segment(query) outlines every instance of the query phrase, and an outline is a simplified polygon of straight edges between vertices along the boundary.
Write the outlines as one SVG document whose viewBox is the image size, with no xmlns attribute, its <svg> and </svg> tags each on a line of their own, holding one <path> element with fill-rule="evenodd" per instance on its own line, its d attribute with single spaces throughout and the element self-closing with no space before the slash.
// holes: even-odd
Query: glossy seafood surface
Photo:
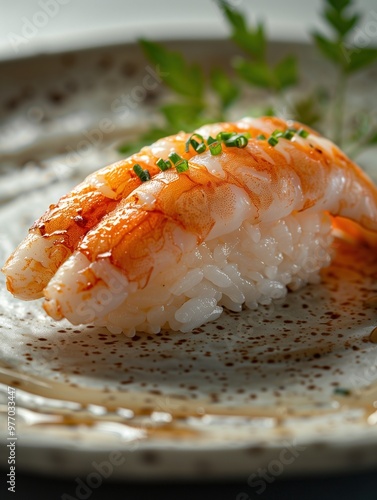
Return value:
<svg viewBox="0 0 377 500">
<path fill-rule="evenodd" d="M 45 296 L 45 310 L 56 319 L 66 317 L 75 323 L 88 322 L 76 314 L 77 304 L 101 303 L 101 315 L 118 307 L 130 293 L 144 289 L 156 274 L 166 270 L 200 245 L 228 235 L 240 228 L 245 221 L 252 225 L 273 223 L 291 214 L 329 213 L 333 216 L 351 220 L 371 234 L 377 233 L 377 189 L 362 171 L 331 142 L 305 126 L 303 136 L 296 133 L 289 139 L 282 137 L 273 146 L 267 139 L 277 130 L 302 129 L 302 124 L 266 117 L 257 119 L 246 118 L 237 122 L 206 125 L 195 132 L 207 140 L 221 132 L 247 133 L 248 141 L 246 147 L 228 147 L 223 144 L 221 154 L 212 155 L 209 149 L 199 154 L 185 143 L 192 135 L 183 132 L 160 140 L 127 159 L 111 165 L 92 174 L 55 204 L 32 226 L 27 237 L 9 258 L 4 267 L 8 290 L 19 298 L 29 300 Z M 155 164 L 159 158 L 167 159 L 173 151 L 188 162 L 189 169 L 179 173 L 176 169 L 162 170 Z M 136 163 L 149 172 L 150 180 L 142 182 L 132 169 Z M 111 293 L 111 301 L 106 298 L 106 289 L 119 288 L 119 293 Z M 338 225 L 347 232 L 347 222 Z"/>
</svg>

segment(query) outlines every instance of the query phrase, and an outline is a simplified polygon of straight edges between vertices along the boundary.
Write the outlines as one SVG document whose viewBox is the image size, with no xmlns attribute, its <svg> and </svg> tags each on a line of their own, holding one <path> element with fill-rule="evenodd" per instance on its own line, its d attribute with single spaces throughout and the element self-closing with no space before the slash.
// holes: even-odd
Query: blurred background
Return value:
<svg viewBox="0 0 377 500">
<path fill-rule="evenodd" d="M 192 0 L 188 2 L 181 0 L 136 0 L 101 0 L 94 2 L 90 0 L 16 0 L 11 2 L 2 0 L 1 5 L 0 30 L 0 58 L 5 59 L 34 54 L 92 47 L 134 41 L 142 36 L 153 39 L 171 39 L 220 38 L 230 32 L 214 0 Z M 285 40 L 310 41 L 310 31 L 324 24 L 319 13 L 324 2 L 320 0 L 305 1 L 288 0 L 283 3 L 278 0 L 230 0 L 229 5 L 242 10 L 250 21 L 261 19 L 266 21 L 269 38 L 273 40 Z M 377 8 L 375 0 L 358 0 L 353 3 L 357 8 L 365 13 Z M 28 39 L 24 44 L 17 36 Z"/>
<path fill-rule="evenodd" d="M 136 42 L 141 38 L 163 43 L 168 49 L 180 51 L 191 65 L 198 60 L 207 78 L 211 66 L 216 65 L 234 75 L 234 63 L 243 51 L 228 40 L 233 29 L 215 1 L 149 0 L 124 1 L 118 0 L 0 0 L 0 201 L 6 208 L 0 215 L 0 227 L 4 228 L 13 213 L 17 213 L 19 223 L 7 228 L 6 248 L 0 257 L 5 257 L 20 239 L 20 234 L 43 212 L 44 208 L 90 172 L 125 155 L 129 150 L 154 137 L 156 124 L 163 136 L 172 130 L 194 126 L 202 120 L 239 116 L 268 110 L 287 117 L 299 115 L 306 122 L 329 130 L 331 135 L 348 146 L 347 137 L 353 141 L 349 149 L 371 175 L 376 175 L 375 148 L 377 142 L 376 113 L 376 64 L 347 75 L 335 56 L 321 57 L 319 50 L 314 48 L 312 32 L 317 31 L 332 37 L 334 33 L 323 13 L 325 0 L 300 1 L 296 0 L 228 0 L 228 6 L 243 13 L 245 22 L 254 29 L 262 21 L 269 42 L 267 67 L 273 68 L 289 54 L 294 54 L 300 68 L 300 78 L 296 85 L 289 65 L 278 82 L 265 80 L 260 84 L 240 71 L 236 76 L 237 91 L 233 94 L 233 81 L 221 80 L 226 89 L 210 84 L 202 100 L 212 91 L 217 95 L 193 117 L 189 115 L 185 124 L 175 121 L 162 105 L 178 103 L 188 107 L 192 96 L 181 94 L 150 72 L 157 67 L 156 51 L 149 58 Z M 350 466 L 346 473 L 310 475 L 310 471 L 298 478 L 282 475 L 260 496 L 248 485 L 248 475 L 225 481 L 168 483 L 128 480 L 104 481 L 101 487 L 90 493 L 90 498 L 192 499 L 224 498 L 228 500 L 271 499 L 376 499 L 377 483 L 375 467 L 369 466 L 355 473 Z M 48 470 L 26 467 L 17 471 L 17 494 L 8 498 L 48 500 L 72 497 L 77 477 L 64 477 L 64 468 L 69 460 L 69 454 L 59 463 L 60 454 Z M 373 49 L 377 43 L 377 0 L 356 0 L 349 9 L 360 14 L 359 31 L 352 30 L 352 38 L 358 48 Z M 139 89 L 149 73 L 159 83 L 151 90 Z M 338 90 L 344 87 L 339 75 L 347 79 L 347 93 L 337 102 Z M 15 209 L 11 204 L 12 199 L 25 196 L 24 202 Z M 362 462 L 363 446 L 355 455 L 355 467 Z M 344 124 L 344 133 L 339 138 L 337 121 Z M 153 455 L 146 458 L 145 467 L 153 467 Z M 24 463 L 32 464 L 32 446 Z M 329 1 L 327 5 L 342 5 L 342 0 Z M 1 478 L 3 487 L 7 468 L 3 468 Z M 54 467 L 63 477 L 54 477 Z M 122 99 L 132 97 L 126 106 Z M 87 473 L 83 463 L 82 478 Z M 103 119 L 111 120 L 106 128 Z"/>
</svg>

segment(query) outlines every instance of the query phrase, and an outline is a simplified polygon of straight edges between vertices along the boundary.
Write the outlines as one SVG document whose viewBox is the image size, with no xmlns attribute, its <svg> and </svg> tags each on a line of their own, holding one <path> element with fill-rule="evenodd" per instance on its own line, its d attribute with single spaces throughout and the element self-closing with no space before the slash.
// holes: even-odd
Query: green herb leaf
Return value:
<svg viewBox="0 0 377 500">
<path fill-rule="evenodd" d="M 239 59 L 235 61 L 235 69 L 241 77 L 250 83 L 256 86 L 273 90 L 281 90 L 298 82 L 298 76 L 296 59 L 292 56 L 288 56 L 277 64 L 275 68 L 271 68 L 266 62 L 250 62 L 243 59 Z"/>
<path fill-rule="evenodd" d="M 266 106 L 265 105 L 262 109 L 262 112 L 254 116 L 261 116 L 259 115 L 266 116 L 270 116 L 272 117 L 276 115 L 277 113 L 277 111 L 274 106 L 270 105 Z"/>
<path fill-rule="evenodd" d="M 367 142 L 367 145 L 372 145 L 377 144 L 377 128 L 374 133 L 375 134 L 372 134 L 369 138 Z"/>
<path fill-rule="evenodd" d="M 373 115 L 370 111 L 360 110 L 354 115 L 352 122 L 352 132 L 347 141 L 347 146 L 346 151 L 348 155 L 355 158 L 367 148 L 377 146 L 377 124 Z"/>
<path fill-rule="evenodd" d="M 319 98 L 318 93 L 314 95 L 312 94 L 296 100 L 294 104 L 294 118 L 295 120 L 306 124 L 312 126 L 316 124 L 320 119 L 321 117 L 321 111 L 319 105 Z"/>
<path fill-rule="evenodd" d="M 264 88 L 275 88 L 275 81 L 274 76 L 267 64 L 264 62 L 250 62 L 243 59 L 239 59 L 235 61 L 235 68 L 240 77 L 253 85 Z"/>
<path fill-rule="evenodd" d="M 340 36 L 343 37 L 352 30 L 357 23 L 360 19 L 360 16 L 357 14 L 347 17 L 344 14 L 333 9 L 326 9 L 324 13 L 325 17 L 329 23 Z"/>
<path fill-rule="evenodd" d="M 347 7 L 351 5 L 352 1 L 353 0 L 327 0 L 327 3 L 335 10 L 339 12 L 341 12 Z"/>
<path fill-rule="evenodd" d="M 326 58 L 332 61 L 345 66 L 347 63 L 346 55 L 342 49 L 340 42 L 335 42 L 325 37 L 319 33 L 313 33 L 313 37 L 318 48 Z"/>
<path fill-rule="evenodd" d="M 145 145 L 143 141 L 139 141 L 134 142 L 130 141 L 125 143 L 120 144 L 117 148 L 117 151 L 122 154 L 131 154 L 138 151 L 138 147 L 140 144 L 140 149 Z"/>
<path fill-rule="evenodd" d="M 164 128 L 153 127 L 143 134 L 135 141 L 128 141 L 121 144 L 117 149 L 119 153 L 126 154 L 132 154 L 139 151 L 143 147 L 149 145 L 153 143 L 159 139 L 173 134 L 177 132 L 175 127 L 171 128 L 168 126 Z"/>
<path fill-rule="evenodd" d="M 184 96 L 193 98 L 198 100 L 202 99 L 204 87 L 204 79 L 203 72 L 198 64 L 188 64 L 179 52 L 170 51 L 161 45 L 153 42 L 143 39 L 139 41 L 141 46 L 149 60 L 158 66 L 161 79 L 171 88 L 176 92 Z"/>
<path fill-rule="evenodd" d="M 170 126 L 174 128 L 176 133 L 180 130 L 190 129 L 195 128 L 200 125 L 199 116 L 201 112 L 204 108 L 204 105 L 200 104 L 182 103 L 174 103 L 170 104 L 167 104 L 161 107 L 161 111 L 165 117 Z"/>
<path fill-rule="evenodd" d="M 351 0 L 326 0 L 328 7 L 324 9 L 322 15 L 331 27 L 335 30 L 336 34 L 334 39 L 328 38 L 317 32 L 312 35 L 318 48 L 326 58 L 334 62 L 346 73 L 353 73 L 374 62 L 377 58 L 377 49 L 371 48 L 354 47 L 347 44 L 346 36 L 357 25 L 360 20 L 361 16 L 357 13 L 349 15 L 344 11 L 353 4 Z"/>
<path fill-rule="evenodd" d="M 119 152 L 128 153 L 139 150 L 142 146 L 154 142 L 161 137 L 174 134 L 181 130 L 193 130 L 207 122 L 227 120 L 227 109 L 238 99 L 240 92 L 239 87 L 223 69 L 209 67 L 209 79 L 204 78 L 204 71 L 196 64 L 187 62 L 182 55 L 156 43 L 143 40 L 140 43 L 149 60 L 154 64 L 161 79 L 179 98 L 178 103 L 171 99 L 160 110 L 165 121 L 165 126 L 151 128 L 136 141 L 120 145 Z M 309 125 L 325 123 L 331 123 L 333 130 L 332 139 L 340 144 L 344 135 L 343 131 L 345 120 L 350 118 L 345 114 L 346 104 L 347 80 L 350 75 L 370 65 L 377 60 L 377 49 L 371 45 L 367 47 L 356 47 L 351 44 L 351 31 L 355 29 L 360 21 L 360 13 L 355 12 L 356 0 L 323 0 L 322 18 L 331 30 L 330 35 L 314 33 L 313 38 L 322 55 L 338 68 L 338 81 L 326 94 L 315 91 L 309 95 L 298 100 L 293 106 L 294 119 Z M 297 84 L 298 79 L 297 64 L 295 56 L 287 56 L 273 66 L 267 58 L 266 51 L 267 42 L 264 28 L 260 22 L 250 26 L 245 15 L 233 6 L 234 2 L 223 0 L 216 0 L 229 24 L 233 41 L 246 52 L 245 58 L 239 58 L 233 62 L 238 76 L 251 85 L 270 90 L 276 94 L 282 93 L 287 87 Z M 358 127 L 355 119 L 348 129 L 351 133 L 347 141 L 350 150 L 359 152 L 367 146 L 375 146 L 377 142 L 377 131 L 373 121 L 368 121 L 367 131 L 365 125 Z M 211 154 L 219 154 L 222 150 L 222 143 L 228 141 L 228 146 L 237 145 L 234 132 L 220 137 L 209 137 L 207 141 L 192 136 L 188 146 L 193 148 L 198 153 L 203 152 L 208 144 Z M 268 109 L 263 102 L 248 110 L 250 116 L 277 114 L 280 105 L 278 100 L 276 107 L 269 105 Z M 289 129 L 284 132 L 278 130 L 267 139 L 262 135 L 257 138 L 267 140 L 272 145 L 276 145 L 280 137 L 288 140 L 292 139 L 292 133 L 300 133 Z M 216 94 L 218 105 L 210 99 L 206 99 L 208 87 Z M 183 172 L 189 164 L 181 157 L 176 163 Z M 170 164 L 168 160 L 160 160 L 161 169 Z M 238 140 L 240 148 L 247 142 L 247 138 Z M 329 109 L 332 116 L 328 119 L 326 115 Z"/>
<path fill-rule="evenodd" d="M 232 39 L 237 45 L 257 60 L 263 61 L 265 57 L 266 47 L 266 39 L 263 25 L 259 22 L 255 29 L 248 27 L 247 26 L 245 18 L 242 14 L 232 7 L 224 0 L 219 0 L 218 3 L 228 21 L 232 28 Z"/>
<path fill-rule="evenodd" d="M 297 83 L 298 79 L 297 62 L 295 56 L 287 56 L 275 66 L 274 70 L 275 82 L 275 86 L 279 89 L 283 89 L 287 87 L 291 86 Z"/>
<path fill-rule="evenodd" d="M 239 95 L 239 91 L 238 87 L 234 84 L 227 74 L 222 69 L 218 68 L 213 68 L 210 73 L 210 82 L 212 87 L 219 97 L 220 98 L 222 110 L 225 110 L 236 100 Z"/>
<path fill-rule="evenodd" d="M 355 72 L 372 63 L 377 60 L 377 49 L 373 48 L 368 48 L 356 49 L 356 48 L 352 50 L 348 50 L 349 62 L 347 68 L 346 67 L 347 72 L 351 73 Z"/>
<path fill-rule="evenodd" d="M 333 98 L 333 105 L 329 108 L 332 112 L 333 132 L 332 139 L 340 146 L 342 146 L 345 121 L 345 106 L 347 83 L 349 75 L 373 63 L 377 58 L 377 49 L 373 48 L 354 47 L 348 44 L 350 31 L 356 27 L 359 22 L 361 17 L 359 13 L 351 13 L 347 10 L 355 3 L 351 0 L 325 0 L 325 6 L 322 12 L 322 16 L 327 23 L 335 32 L 331 38 L 325 36 L 317 32 L 313 34 L 314 41 L 323 55 L 338 67 L 338 76 Z"/>
</svg>

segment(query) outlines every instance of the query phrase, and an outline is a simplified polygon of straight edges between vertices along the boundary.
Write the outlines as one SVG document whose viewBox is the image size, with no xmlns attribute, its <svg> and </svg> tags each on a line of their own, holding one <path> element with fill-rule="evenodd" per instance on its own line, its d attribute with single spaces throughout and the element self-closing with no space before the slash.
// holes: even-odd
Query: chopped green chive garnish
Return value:
<svg viewBox="0 0 377 500">
<path fill-rule="evenodd" d="M 200 142 L 196 148 L 195 147 L 196 152 L 200 154 L 204 152 L 206 150 L 206 146 L 204 142 L 201 143 Z"/>
<path fill-rule="evenodd" d="M 181 173 L 186 171 L 189 169 L 189 165 L 187 160 L 182 158 L 177 154 L 173 152 L 169 154 L 170 161 L 171 160 L 172 161 L 178 173 Z"/>
<path fill-rule="evenodd" d="M 278 144 L 278 139 L 273 136 L 272 136 L 270 137 L 269 137 L 267 141 L 271 146 L 276 146 L 274 145 Z"/>
<path fill-rule="evenodd" d="M 177 163 L 182 159 L 177 153 L 173 152 L 168 155 L 170 160 L 171 160 L 174 165 L 176 165 L 176 163 Z"/>
<path fill-rule="evenodd" d="M 186 171 L 189 170 L 189 165 L 187 160 L 182 158 L 175 164 L 175 167 L 178 173 L 181 173 Z"/>
<path fill-rule="evenodd" d="M 289 140 L 293 138 L 295 134 L 292 130 L 288 129 L 283 133 L 282 137 Z"/>
<path fill-rule="evenodd" d="M 135 164 L 133 167 L 133 170 L 138 177 L 139 177 L 142 182 L 145 182 L 151 179 L 150 174 L 148 170 L 144 170 L 139 164 Z"/>
<path fill-rule="evenodd" d="M 305 130 L 306 129 L 300 128 L 297 133 L 298 133 L 298 135 L 304 138 L 308 137 L 309 134 L 310 133 Z"/>
<path fill-rule="evenodd" d="M 229 147 L 233 147 L 242 148 L 246 147 L 248 143 L 248 139 L 242 134 L 236 134 L 226 140 L 224 140 L 224 144 Z"/>
<path fill-rule="evenodd" d="M 209 143 L 209 147 L 211 155 L 215 156 L 221 154 L 222 150 L 221 142 L 217 141 L 215 141 L 210 144 Z"/>
<path fill-rule="evenodd" d="M 196 152 L 200 154 L 206 150 L 206 145 L 205 145 L 203 137 L 199 134 L 192 134 L 186 142 L 185 147 L 185 151 L 189 153 L 189 150 L 190 144 Z M 202 142 L 198 142 L 194 137 L 198 138 Z"/>
<path fill-rule="evenodd" d="M 156 163 L 159 168 L 163 171 L 167 170 L 167 169 L 171 168 L 171 164 L 169 160 L 166 160 L 166 161 L 161 158 L 159 158 Z"/>
<path fill-rule="evenodd" d="M 248 143 L 248 139 L 250 138 L 250 134 L 247 132 L 238 134 L 234 132 L 219 132 L 216 137 L 217 141 L 224 142 L 225 145 L 229 147 L 236 147 L 241 148 L 245 147 Z M 210 143 L 208 139 L 208 145 Z"/>
<path fill-rule="evenodd" d="M 277 129 L 271 133 L 272 137 L 278 138 L 283 136 L 283 132 L 281 130 Z"/>
<path fill-rule="evenodd" d="M 221 154 L 223 150 L 222 143 L 228 147 L 244 148 L 248 145 L 248 141 L 251 136 L 249 132 L 238 133 L 222 131 L 217 134 L 215 138 L 209 135 L 206 141 L 200 134 L 194 133 L 188 139 L 185 144 L 185 152 L 189 152 L 190 146 L 199 154 L 204 152 L 209 147 L 211 155 L 215 156 Z M 171 152 L 166 160 L 159 158 L 156 162 L 157 166 L 163 171 L 172 167 L 171 162 L 179 173 L 189 170 L 189 164 L 187 160 L 183 158 L 175 152 Z M 270 145 L 275 146 L 278 142 L 278 137 L 282 137 L 290 139 L 294 136 L 295 129 L 287 129 L 286 131 L 276 130 L 272 133 L 268 141 Z M 148 171 L 144 171 L 140 166 L 135 165 L 134 169 L 138 176 L 143 180 L 149 180 L 150 176 Z M 257 139 L 262 140 L 266 140 L 266 135 L 260 134 Z"/>
<path fill-rule="evenodd" d="M 197 148 L 199 145 L 198 141 L 195 141 L 197 140 L 191 138 L 188 142 L 186 142 L 185 152 L 189 152 L 189 146 L 191 145 L 196 152 Z"/>
<path fill-rule="evenodd" d="M 336 394 L 342 396 L 349 396 L 351 393 L 350 389 L 339 387 L 334 389 L 334 394 Z"/>
<path fill-rule="evenodd" d="M 200 154 L 206 151 L 208 145 L 211 155 L 215 156 L 222 153 L 222 143 L 229 147 L 245 148 L 248 144 L 248 140 L 251 136 L 249 132 L 239 133 L 222 131 L 217 134 L 216 138 L 209 136 L 206 142 L 200 134 L 194 133 L 189 137 L 185 144 L 185 151 L 189 152 L 190 146 L 198 153 Z M 276 146 L 280 137 L 289 140 L 293 138 L 296 133 L 305 139 L 310 133 L 301 127 L 298 131 L 295 127 L 291 127 L 283 131 L 278 129 L 274 130 L 268 139 L 262 133 L 255 138 L 258 140 L 266 140 L 272 146 Z M 172 167 L 172 162 L 178 173 L 186 172 L 189 168 L 189 162 L 173 151 L 167 160 L 160 158 L 156 161 L 156 165 L 163 171 L 167 170 Z M 133 166 L 134 173 L 144 182 L 150 180 L 150 174 L 148 170 L 144 170 L 138 163 Z"/>
<path fill-rule="evenodd" d="M 298 130 L 293 127 L 287 128 L 284 132 L 278 129 L 274 130 L 268 140 L 268 143 L 272 146 L 276 146 L 274 145 L 278 144 L 278 139 L 281 137 L 288 140 L 291 140 L 297 132 L 301 137 L 306 137 L 309 135 L 308 132 L 303 129 Z M 262 134 L 256 138 L 265 138 Z"/>
<path fill-rule="evenodd" d="M 237 134 L 234 132 L 219 132 L 216 137 L 217 140 L 220 141 L 224 141 L 228 140 L 233 136 Z"/>
</svg>

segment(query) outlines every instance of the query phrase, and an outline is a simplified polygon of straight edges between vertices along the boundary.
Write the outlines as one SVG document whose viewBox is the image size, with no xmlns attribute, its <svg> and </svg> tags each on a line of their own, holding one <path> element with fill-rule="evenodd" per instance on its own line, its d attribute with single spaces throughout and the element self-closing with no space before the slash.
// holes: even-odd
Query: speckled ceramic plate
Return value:
<svg viewBox="0 0 377 500">
<path fill-rule="evenodd" d="M 254 487 L 264 467 L 272 477 L 284 474 L 362 467 L 377 464 L 377 352 L 376 342 L 377 262 L 374 251 L 336 240 L 333 264 L 322 273 L 322 283 L 288 295 L 285 299 L 255 311 L 225 314 L 217 321 L 186 335 L 167 331 L 156 335 L 140 334 L 131 339 L 92 327 L 72 327 L 67 321 L 57 323 L 46 317 L 39 302 L 24 302 L 11 298 L 1 281 L 0 316 L 1 447 L 7 442 L 7 386 L 16 389 L 17 466 L 32 471 L 60 474 L 91 474 L 105 462 L 100 473 L 120 478 L 227 477 L 245 477 L 245 487 Z M 1 138 L 2 168 L 0 220 L 1 262 L 24 236 L 28 227 L 47 207 L 87 173 L 118 158 L 114 145 L 117 140 L 147 125 L 155 99 L 163 97 L 160 81 L 133 108 L 121 106 L 123 95 L 131 95 L 155 69 L 141 63 L 136 48 L 125 47 L 4 64 L 3 121 Z M 216 53 L 219 45 L 190 43 L 190 52 L 203 58 Z M 295 47 L 311 72 L 313 64 L 308 47 Z M 33 68 L 27 84 L 18 84 Z M 7 456 L 1 454 L 1 465 L 7 465 Z M 105 118 L 113 125 L 105 130 Z M 225 43 L 221 54 L 230 52 Z M 358 84 L 369 88 L 363 79 Z"/>
</svg>

